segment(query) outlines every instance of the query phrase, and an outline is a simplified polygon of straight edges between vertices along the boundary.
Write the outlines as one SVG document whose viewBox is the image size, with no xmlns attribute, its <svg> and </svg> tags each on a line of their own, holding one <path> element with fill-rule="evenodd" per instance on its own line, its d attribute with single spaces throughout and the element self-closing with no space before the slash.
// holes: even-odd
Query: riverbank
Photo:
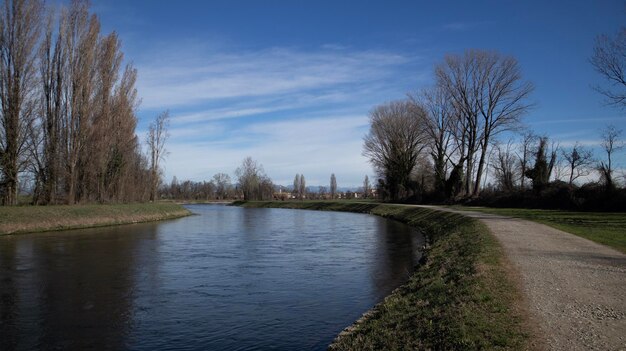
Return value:
<svg viewBox="0 0 626 351">
<path fill-rule="evenodd" d="M 0 207 L 0 235 L 61 230 L 85 228 L 155 221 L 183 217 L 191 214 L 188 210 L 178 204 L 170 203 L 139 203 L 135 204 L 118 204 L 110 205 L 94 204 L 69 206 L 65 205 L 45 206 L 10 206 Z"/>
<path fill-rule="evenodd" d="M 521 349 L 528 348 L 529 333 L 530 327 L 524 324 L 523 311 L 520 306 L 521 297 L 509 274 L 509 263 L 505 260 L 501 247 L 482 223 L 459 214 L 406 206 L 355 202 L 293 201 L 289 202 L 235 202 L 239 206 L 255 208 L 267 207 L 368 213 L 400 221 L 422 230 L 429 243 L 423 262 L 404 285 L 397 289 L 382 302 L 366 313 L 364 317 L 341 333 L 330 348 L 337 350 L 387 349 L 492 349 L 496 348 Z"/>
</svg>

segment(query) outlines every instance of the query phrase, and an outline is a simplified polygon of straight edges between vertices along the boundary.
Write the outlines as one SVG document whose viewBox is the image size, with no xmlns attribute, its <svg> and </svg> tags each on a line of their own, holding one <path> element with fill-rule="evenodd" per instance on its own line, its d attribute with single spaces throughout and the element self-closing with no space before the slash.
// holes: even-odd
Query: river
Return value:
<svg viewBox="0 0 626 351">
<path fill-rule="evenodd" d="M 419 260 L 424 238 L 415 230 L 403 224 L 371 215 L 348 213 L 279 209 L 250 209 L 219 205 L 188 205 L 194 216 L 168 221 L 101 228 L 19 235 L 0 237 L 0 350 L 61 349 L 162 350 L 267 350 L 324 350 L 338 333 L 406 280 Z"/>
</svg>

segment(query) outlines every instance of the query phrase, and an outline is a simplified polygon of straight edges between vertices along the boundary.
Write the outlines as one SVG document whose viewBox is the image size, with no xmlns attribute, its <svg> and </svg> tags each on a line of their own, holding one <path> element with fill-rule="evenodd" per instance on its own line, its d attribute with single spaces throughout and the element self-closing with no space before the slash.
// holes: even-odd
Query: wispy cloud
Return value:
<svg viewBox="0 0 626 351">
<path fill-rule="evenodd" d="M 208 178 L 218 172 L 227 172 L 232 174 L 243 158 L 249 155 L 263 164 L 267 172 L 277 183 L 288 184 L 296 173 L 302 173 L 306 175 L 309 184 L 326 184 L 331 172 L 336 173 L 339 180 L 343 179 L 345 185 L 358 185 L 358 180 L 371 171 L 366 159 L 361 156 L 362 144 L 362 137 L 368 125 L 368 119 L 366 115 L 334 116 L 270 122 L 262 122 L 250 124 L 232 132 L 233 139 L 218 141 L 210 140 L 192 143 L 181 141 L 174 142 L 169 146 L 170 154 L 167 164 L 167 173 L 199 180 Z M 190 172 L 189 164 L 195 165 Z"/>
<path fill-rule="evenodd" d="M 372 173 L 367 160 L 361 155 L 362 139 L 368 124 L 367 112 L 376 104 L 391 99 L 402 98 L 405 92 L 414 88 L 426 74 L 416 67 L 417 58 L 391 52 L 373 51 L 355 51 L 345 47 L 331 45 L 313 49 L 277 48 L 255 51 L 216 53 L 204 49 L 172 50 L 163 45 L 163 54 L 151 54 L 137 64 L 140 71 L 138 89 L 143 101 L 141 108 L 144 114 L 157 110 L 170 109 L 172 118 L 170 128 L 169 155 L 164 164 L 167 179 L 176 174 L 177 178 L 199 180 L 208 179 L 217 172 L 232 173 L 244 157 L 251 156 L 264 164 L 266 170 L 276 183 L 289 184 L 296 173 L 304 173 L 310 185 L 327 184 L 330 173 L 334 172 L 342 185 L 357 186 L 365 175 Z M 407 77 L 407 66 L 416 73 Z"/>
<path fill-rule="evenodd" d="M 443 29 L 449 31 L 465 31 L 472 30 L 477 28 L 486 26 L 495 23 L 492 21 L 461 21 L 457 22 L 453 22 L 447 23 L 442 26 Z"/>
<path fill-rule="evenodd" d="M 187 106 L 219 100 L 278 95 L 333 88 L 349 84 L 363 84 L 384 78 L 391 68 L 409 62 L 409 58 L 398 54 L 368 51 L 356 52 L 334 49 L 321 49 L 313 52 L 299 51 L 291 49 L 269 49 L 256 52 L 245 52 L 233 54 L 217 54 L 200 57 L 195 53 L 189 57 L 184 53 L 174 56 L 170 55 L 166 61 L 162 56 L 153 62 L 146 62 L 139 65 L 140 75 L 138 86 L 143 101 L 142 106 L 147 109 L 168 108 L 175 106 Z"/>
</svg>

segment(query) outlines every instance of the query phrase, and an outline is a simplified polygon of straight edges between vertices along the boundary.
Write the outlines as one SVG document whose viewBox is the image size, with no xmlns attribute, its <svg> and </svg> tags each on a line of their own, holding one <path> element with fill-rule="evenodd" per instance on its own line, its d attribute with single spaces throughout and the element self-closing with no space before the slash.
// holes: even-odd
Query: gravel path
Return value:
<svg viewBox="0 0 626 351">
<path fill-rule="evenodd" d="M 484 222 L 503 246 L 506 254 L 516 270 L 518 275 L 531 321 L 539 327 L 538 347 L 553 350 L 626 350 L 626 255 L 610 248 L 547 226 L 525 220 L 481 213 L 462 211 L 454 211 L 476 218 Z"/>
</svg>

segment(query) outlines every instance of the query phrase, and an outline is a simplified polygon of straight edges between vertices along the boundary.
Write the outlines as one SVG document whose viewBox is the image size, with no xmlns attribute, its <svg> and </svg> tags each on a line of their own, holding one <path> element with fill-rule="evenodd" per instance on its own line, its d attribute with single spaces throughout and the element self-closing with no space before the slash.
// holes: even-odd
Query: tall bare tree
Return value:
<svg viewBox="0 0 626 351">
<path fill-rule="evenodd" d="M 165 157 L 166 153 L 165 144 L 168 137 L 169 117 L 169 112 L 165 111 L 157 116 L 155 120 L 150 124 L 146 141 L 150 155 L 150 170 L 151 174 L 150 181 L 151 186 L 150 201 L 155 201 L 157 197 L 158 186 L 160 182 L 160 162 Z"/>
<path fill-rule="evenodd" d="M 518 127 L 521 117 L 531 107 L 526 101 L 533 89 L 532 84 L 522 80 L 521 70 L 515 58 L 508 56 L 503 56 L 497 53 L 477 50 L 469 50 L 463 56 L 455 55 L 450 55 L 445 58 L 444 62 L 436 67 L 437 84 L 449 93 L 463 120 L 462 136 L 465 145 L 466 179 L 466 187 L 467 195 L 477 195 L 480 190 L 480 184 L 491 140 L 500 132 Z"/>
<path fill-rule="evenodd" d="M 24 156 L 27 151 L 28 130 L 34 122 L 36 110 L 37 97 L 35 93 L 35 86 L 37 82 L 37 70 L 36 63 L 38 42 L 42 26 L 43 5 L 41 1 L 35 0 L 6 0 L 0 14 L 0 160 L 0 192 L 2 192 L 2 202 L 7 205 L 13 205 L 17 203 L 18 186 L 18 176 L 25 164 Z"/>
<path fill-rule="evenodd" d="M 337 182 L 336 177 L 334 173 L 332 173 L 330 179 L 330 191 L 331 199 L 335 199 L 337 194 Z"/>
<path fill-rule="evenodd" d="M 80 181 L 86 176 L 85 169 L 89 156 L 85 148 L 89 138 L 91 122 L 94 110 L 95 73 L 100 25 L 98 18 L 94 15 L 90 15 L 88 1 L 73 0 L 62 23 L 64 47 L 67 57 L 66 75 L 67 82 L 64 86 L 64 98 L 67 102 L 63 116 L 61 125 L 63 145 L 63 157 L 65 169 L 65 178 L 67 198 L 67 202 L 71 204 L 84 199 L 87 182 Z"/>
<path fill-rule="evenodd" d="M 300 174 L 296 174 L 294 178 L 293 185 L 293 196 L 297 199 L 301 198 L 300 197 Z"/>
<path fill-rule="evenodd" d="M 612 160 L 614 153 L 624 148 L 624 142 L 620 138 L 622 134 L 622 130 L 618 129 L 613 125 L 608 125 L 602 132 L 601 138 L 602 138 L 601 146 L 607 157 L 606 161 L 600 161 L 598 168 L 599 169 L 604 183 L 607 189 L 611 190 L 614 186 L 613 174 L 614 170 Z"/>
<path fill-rule="evenodd" d="M 47 16 L 45 32 L 40 50 L 39 62 L 40 66 L 41 90 L 41 105 L 40 122 L 43 152 L 42 153 L 40 170 L 35 171 L 40 174 L 41 192 L 35 194 L 36 202 L 44 204 L 51 204 L 56 203 L 59 183 L 62 176 L 62 151 L 61 127 L 63 115 L 66 110 L 66 102 L 64 94 L 64 86 L 67 82 L 67 58 L 64 35 L 68 34 L 64 31 L 67 19 L 67 11 L 63 10 L 56 35 L 54 35 L 54 14 L 51 10 Z"/>
<path fill-rule="evenodd" d="M 368 175 L 365 175 L 363 186 L 364 198 L 368 198 L 370 194 L 371 188 L 371 186 Z"/>
<path fill-rule="evenodd" d="M 520 187 L 524 190 L 526 187 L 525 181 L 526 175 L 525 177 L 526 172 L 529 168 L 530 160 L 532 156 L 532 146 L 535 142 L 537 138 L 532 131 L 527 130 L 522 133 L 522 137 L 521 142 L 518 148 L 518 152 L 517 156 L 519 161 L 520 177 Z"/>
<path fill-rule="evenodd" d="M 426 112 L 427 117 L 425 121 L 426 130 L 429 136 L 429 148 L 434 167 L 435 182 L 434 187 L 436 192 L 440 193 L 444 193 L 450 155 L 450 150 L 449 150 L 454 128 L 459 116 L 453 104 L 450 94 L 440 86 L 436 86 L 433 88 L 422 92 L 421 99 L 412 98 L 413 102 L 417 104 L 421 104 Z"/>
<path fill-rule="evenodd" d="M 305 178 L 303 174 L 301 174 L 299 179 L 298 188 L 298 192 L 300 200 L 303 200 L 306 196 L 306 182 Z"/>
<path fill-rule="evenodd" d="M 424 128 L 426 116 L 425 110 L 409 101 L 396 101 L 376 107 L 370 114 L 370 130 L 364 139 L 364 148 L 363 155 L 367 157 L 380 175 L 385 181 L 387 192 L 391 201 L 396 201 L 410 196 L 411 188 L 411 175 L 417 163 L 419 154 L 427 147 L 428 135 Z"/>
<path fill-rule="evenodd" d="M 231 185 L 231 180 L 229 175 L 224 173 L 216 173 L 213 178 L 213 182 L 215 185 L 216 198 L 221 200 L 225 199 L 228 194 L 228 190 Z"/>
<path fill-rule="evenodd" d="M 594 53 L 590 60 L 591 63 L 597 72 L 606 80 L 610 87 L 606 88 L 598 86 L 594 88 L 606 97 L 608 102 L 621 108 L 626 108 L 626 27 L 622 27 L 615 37 L 610 37 L 606 35 L 601 35 L 596 38 Z"/>
</svg>

